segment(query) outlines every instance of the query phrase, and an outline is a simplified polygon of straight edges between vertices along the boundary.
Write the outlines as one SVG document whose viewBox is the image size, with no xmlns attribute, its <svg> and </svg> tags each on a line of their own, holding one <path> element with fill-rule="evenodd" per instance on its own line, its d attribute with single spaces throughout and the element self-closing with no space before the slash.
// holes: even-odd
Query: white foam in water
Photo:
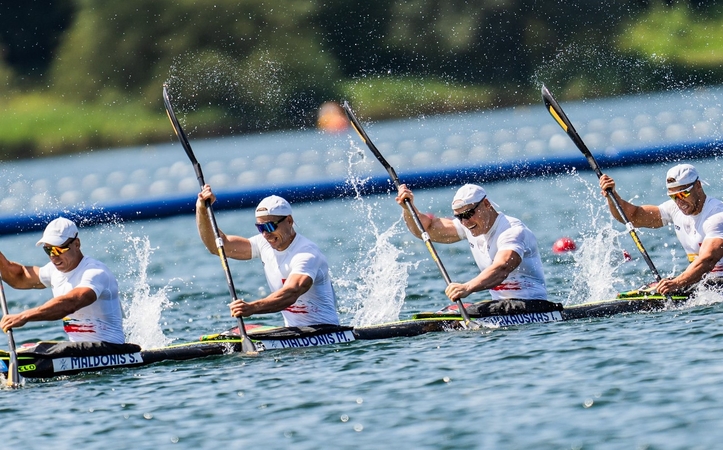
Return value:
<svg viewBox="0 0 723 450">
<path fill-rule="evenodd" d="M 575 179 L 585 186 L 585 190 L 574 190 L 582 197 L 574 199 L 575 203 L 588 210 L 588 212 L 581 211 L 579 216 L 588 218 L 577 226 L 583 228 L 581 241 L 577 251 L 573 253 L 574 261 L 574 268 L 572 272 L 572 286 L 565 303 L 569 305 L 592 301 L 608 300 L 615 297 L 618 291 L 616 286 L 623 282 L 623 278 L 615 274 L 617 270 L 625 261 L 619 240 L 621 236 L 628 233 L 616 231 L 613 227 L 613 222 L 606 204 L 601 202 L 597 182 L 576 175 Z"/>
<path fill-rule="evenodd" d="M 172 304 L 168 298 L 168 293 L 171 289 L 168 285 L 153 292 L 149 284 L 147 272 L 153 250 L 150 245 L 148 237 L 136 237 L 128 235 L 124 238 L 130 245 L 128 251 L 132 253 L 128 259 L 130 272 L 126 277 L 131 279 L 132 289 L 121 293 L 125 314 L 124 325 L 127 341 L 140 345 L 144 349 L 161 347 L 169 344 L 171 340 L 165 336 L 161 327 L 161 313 Z"/>
<path fill-rule="evenodd" d="M 374 223 L 364 229 L 373 233 L 374 245 L 366 253 L 362 254 L 353 268 L 347 266 L 346 275 L 357 274 L 357 278 L 346 282 L 352 296 L 350 300 L 354 303 L 355 313 L 351 322 L 352 326 L 367 326 L 397 320 L 405 299 L 409 267 L 414 264 L 397 261 L 404 251 L 389 242 L 390 238 L 400 233 L 401 218 L 384 232 L 379 234 Z"/>
<path fill-rule="evenodd" d="M 591 234 L 583 237 L 582 243 L 574 254 L 575 264 L 573 287 L 568 298 L 568 304 L 574 304 L 582 301 L 597 301 L 614 298 L 617 293 L 614 285 L 623 281 L 621 277 L 615 276 L 615 271 L 623 263 L 622 252 L 617 242 L 620 233 L 612 228 L 612 224 L 608 223 Z"/>
<path fill-rule="evenodd" d="M 365 326 L 398 320 L 400 312 L 405 300 L 408 275 L 408 269 L 412 264 L 398 261 L 399 256 L 404 253 L 388 240 L 400 232 L 399 227 L 401 219 L 391 227 L 376 237 L 376 243 L 361 260 L 363 264 L 359 272 L 359 278 L 356 283 L 356 303 L 358 307 L 351 322 L 353 326 Z"/>
<path fill-rule="evenodd" d="M 398 260 L 405 253 L 398 247 L 391 243 L 390 239 L 401 232 L 401 217 L 389 228 L 380 234 L 374 219 L 374 208 L 366 202 L 359 192 L 359 188 L 365 181 L 355 176 L 358 167 L 369 163 L 366 154 L 359 152 L 357 147 L 352 143 L 353 151 L 348 154 L 348 167 L 347 180 L 357 192 L 353 207 L 359 215 L 366 215 L 367 223 L 354 235 L 362 241 L 373 240 L 371 248 L 362 242 L 360 254 L 356 261 L 349 262 L 344 268 L 344 277 L 353 277 L 352 279 L 336 277 L 336 284 L 348 291 L 350 298 L 345 299 L 345 303 L 352 304 L 351 309 L 355 312 L 351 322 L 351 326 L 365 326 L 398 320 L 400 311 L 405 301 L 409 267 L 414 267 L 415 263 L 406 263 Z"/>
<path fill-rule="evenodd" d="M 696 291 L 690 299 L 684 306 L 686 308 L 693 306 L 703 306 L 710 305 L 718 303 L 723 302 L 723 294 L 718 290 L 709 288 L 701 287 Z"/>
</svg>

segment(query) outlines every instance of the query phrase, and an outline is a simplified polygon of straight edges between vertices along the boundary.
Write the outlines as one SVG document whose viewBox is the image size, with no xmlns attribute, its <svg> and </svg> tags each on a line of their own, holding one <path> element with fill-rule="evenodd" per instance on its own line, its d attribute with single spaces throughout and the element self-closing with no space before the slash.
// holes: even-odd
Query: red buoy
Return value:
<svg viewBox="0 0 723 450">
<path fill-rule="evenodd" d="M 558 254 L 573 251 L 577 249 L 575 242 L 571 239 L 567 237 L 562 237 L 557 240 L 553 245 L 552 249 L 553 253 Z"/>
</svg>

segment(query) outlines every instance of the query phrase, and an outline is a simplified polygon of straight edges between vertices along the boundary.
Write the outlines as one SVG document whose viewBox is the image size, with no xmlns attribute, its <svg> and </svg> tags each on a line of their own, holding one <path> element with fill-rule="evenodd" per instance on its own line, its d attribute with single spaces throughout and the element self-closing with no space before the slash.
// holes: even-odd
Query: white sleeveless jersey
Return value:
<svg viewBox="0 0 723 450">
<path fill-rule="evenodd" d="M 84 257 L 76 268 L 69 272 L 61 272 L 51 262 L 40 268 L 39 273 L 41 283 L 47 287 L 51 287 L 54 297 L 66 294 L 76 287 L 86 287 L 92 289 L 96 294 L 97 298 L 95 302 L 69 315 L 63 319 L 64 329 L 71 342 L 96 342 L 125 343 L 122 321 L 123 316 L 119 296 L 117 280 L 105 264 L 92 258 Z"/>
<path fill-rule="evenodd" d="M 711 238 L 718 238 L 723 239 L 723 202 L 715 198 L 708 196 L 700 213 L 696 215 L 689 216 L 682 213 L 673 200 L 665 201 L 659 208 L 664 225 L 673 224 L 677 237 L 687 254 L 688 261 L 692 262 L 698 256 L 703 240 Z M 712 270 L 711 275 L 717 277 L 723 277 L 723 259 L 718 261 Z"/>
<path fill-rule="evenodd" d="M 546 300 L 547 296 L 543 268 L 535 236 L 520 220 L 500 213 L 488 233 L 476 237 L 456 219 L 453 220 L 460 237 L 468 240 L 474 258 L 481 272 L 491 265 L 498 251 L 503 250 L 511 250 L 517 253 L 522 260 L 519 266 L 509 274 L 503 282 L 489 291 L 494 300 L 511 299 L 533 299 Z"/>
<path fill-rule="evenodd" d="M 326 324 L 339 325 L 339 320 L 336 308 L 336 298 L 329 273 L 327 260 L 318 247 L 312 241 L 297 233 L 289 247 L 283 251 L 275 251 L 260 234 L 250 238 L 252 250 L 252 258 L 260 257 L 264 265 L 264 269 L 268 285 L 272 292 L 280 290 L 288 277 L 292 274 L 308 275 L 313 281 L 312 287 L 298 298 L 295 303 L 282 311 L 286 327 L 292 327 Z"/>
</svg>

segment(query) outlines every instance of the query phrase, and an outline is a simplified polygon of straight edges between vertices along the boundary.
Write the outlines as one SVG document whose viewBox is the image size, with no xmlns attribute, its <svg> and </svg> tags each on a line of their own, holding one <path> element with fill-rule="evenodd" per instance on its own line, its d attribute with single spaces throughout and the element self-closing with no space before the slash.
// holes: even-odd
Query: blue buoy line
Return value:
<svg viewBox="0 0 723 450">
<path fill-rule="evenodd" d="M 37 231 L 61 213 L 83 225 L 122 221 L 143 220 L 193 213 L 198 186 L 192 167 L 169 126 L 169 144 L 92 152 L 84 154 L 3 163 L 0 191 L 0 235 Z M 487 182 L 589 170 L 587 162 L 541 105 L 365 124 L 366 130 L 403 181 L 416 188 L 430 188 L 473 182 Z M 219 195 L 215 210 L 250 208 L 272 192 L 296 203 L 394 191 L 393 186 L 382 166 L 369 153 L 352 128 L 346 132 L 331 134 L 313 130 L 200 140 L 189 137 L 207 180 Z M 723 154 L 721 142 L 723 119 L 723 87 L 563 104 L 577 130 L 603 168 L 707 158 Z M 362 104 L 355 111 L 364 120 Z M 350 178 L 364 180 L 351 186 Z"/>
</svg>

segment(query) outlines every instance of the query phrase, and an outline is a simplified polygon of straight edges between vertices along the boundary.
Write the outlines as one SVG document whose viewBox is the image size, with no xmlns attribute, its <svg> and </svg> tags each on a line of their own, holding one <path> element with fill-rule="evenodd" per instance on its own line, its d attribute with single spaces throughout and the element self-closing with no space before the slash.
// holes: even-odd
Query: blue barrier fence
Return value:
<svg viewBox="0 0 723 450">
<path fill-rule="evenodd" d="M 170 133 L 168 145 L 104 151 L 3 164 L 4 187 L 0 181 L 0 235 L 40 230 L 53 218 L 63 214 L 84 226 L 114 221 L 146 220 L 193 213 L 198 186 L 190 163 Z M 589 170 L 588 163 L 541 105 L 531 107 L 369 124 L 364 127 L 405 184 L 418 188 L 431 188 L 471 182 L 490 182 Z M 393 191 L 393 186 L 383 169 L 352 130 L 332 136 L 315 130 L 197 141 L 190 139 L 208 180 L 218 195 L 217 210 L 254 207 L 262 198 L 273 192 L 295 203 Z M 584 102 L 572 102 L 563 106 L 576 128 L 603 168 L 715 157 L 723 154 L 721 97 L 723 88 Z M 353 187 L 348 180 L 363 178 L 364 182 Z"/>
</svg>

